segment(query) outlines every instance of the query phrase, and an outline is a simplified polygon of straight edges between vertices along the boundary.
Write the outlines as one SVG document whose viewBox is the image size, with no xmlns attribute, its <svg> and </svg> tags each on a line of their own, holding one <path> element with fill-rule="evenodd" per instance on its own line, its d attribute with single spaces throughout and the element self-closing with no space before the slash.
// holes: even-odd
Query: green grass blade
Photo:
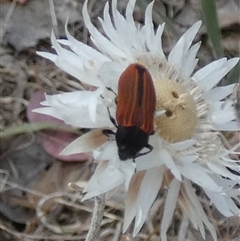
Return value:
<svg viewBox="0 0 240 241">
<path fill-rule="evenodd" d="M 215 0 L 202 0 L 202 6 L 203 18 L 207 29 L 207 33 L 210 40 L 216 56 L 218 58 L 224 56 L 224 53 L 222 45 L 222 38 L 221 33 L 218 22 L 216 6 Z"/>
<path fill-rule="evenodd" d="M 16 126 L 10 127 L 4 131 L 0 133 L 0 138 L 9 137 L 15 135 L 32 132 L 35 132 L 45 130 L 53 130 L 64 131 L 68 132 L 77 133 L 77 131 L 70 127 L 66 126 L 57 125 L 53 123 L 43 122 L 37 122 L 35 123 L 25 123 L 19 126 Z"/>
<path fill-rule="evenodd" d="M 229 84 L 238 83 L 238 82 L 240 79 L 240 62 L 238 62 L 238 64 L 233 68 L 235 69 L 232 69 L 228 76 L 227 81 L 226 85 L 227 84 Z"/>
</svg>

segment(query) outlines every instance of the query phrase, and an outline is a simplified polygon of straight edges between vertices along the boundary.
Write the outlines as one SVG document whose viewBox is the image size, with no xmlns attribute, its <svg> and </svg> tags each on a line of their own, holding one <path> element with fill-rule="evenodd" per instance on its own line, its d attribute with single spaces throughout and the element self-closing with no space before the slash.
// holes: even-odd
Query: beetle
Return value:
<svg viewBox="0 0 240 241">
<path fill-rule="evenodd" d="M 121 161 L 133 158 L 133 159 L 146 154 L 152 151 L 153 147 L 148 143 L 150 134 L 151 136 L 154 132 L 154 115 L 156 107 L 156 94 L 152 78 L 150 73 L 142 64 L 134 63 L 127 67 L 125 71 L 121 75 L 118 84 L 118 91 L 116 105 L 117 103 L 116 114 L 116 121 L 111 115 L 109 109 L 108 110 L 111 122 L 117 127 L 117 132 L 115 133 L 115 137 L 118 148 L 118 154 Z M 143 153 L 139 152 L 145 147 L 149 149 L 149 150 Z M 105 130 L 105 134 L 113 132 Z"/>
</svg>

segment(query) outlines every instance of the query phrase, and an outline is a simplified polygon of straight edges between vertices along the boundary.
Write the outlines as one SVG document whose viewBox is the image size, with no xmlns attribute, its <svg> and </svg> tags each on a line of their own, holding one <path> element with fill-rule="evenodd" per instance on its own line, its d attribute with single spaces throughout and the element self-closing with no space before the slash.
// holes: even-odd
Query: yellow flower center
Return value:
<svg viewBox="0 0 240 241">
<path fill-rule="evenodd" d="M 156 130 L 162 138 L 171 143 L 187 140 L 193 135 L 195 128 L 197 124 L 197 112 L 195 103 L 192 97 L 181 84 L 175 81 L 167 79 L 162 80 L 154 82 L 156 92 L 157 102 L 157 111 L 165 110 L 165 113 L 155 118 Z"/>
</svg>

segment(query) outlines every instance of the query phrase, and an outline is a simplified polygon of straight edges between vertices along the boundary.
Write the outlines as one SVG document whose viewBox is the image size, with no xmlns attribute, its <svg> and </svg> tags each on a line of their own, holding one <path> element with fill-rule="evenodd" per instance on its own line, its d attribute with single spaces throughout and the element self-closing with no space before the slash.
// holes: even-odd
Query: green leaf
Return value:
<svg viewBox="0 0 240 241">
<path fill-rule="evenodd" d="M 222 45 L 222 38 L 221 33 L 218 22 L 216 6 L 215 0 L 202 0 L 202 6 L 203 18 L 207 29 L 207 33 L 210 40 L 216 56 L 218 58 L 224 56 L 224 53 Z"/>
</svg>

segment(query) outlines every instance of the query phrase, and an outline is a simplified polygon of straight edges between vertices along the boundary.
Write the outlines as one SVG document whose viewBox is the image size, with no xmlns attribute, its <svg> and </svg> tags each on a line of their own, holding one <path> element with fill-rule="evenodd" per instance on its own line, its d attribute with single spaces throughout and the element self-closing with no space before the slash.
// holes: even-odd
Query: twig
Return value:
<svg viewBox="0 0 240 241">
<path fill-rule="evenodd" d="M 55 233 L 61 234 L 68 233 L 73 233 L 77 231 L 78 231 L 82 224 L 79 220 L 74 223 L 69 224 L 65 225 L 61 225 L 61 227 L 59 227 L 59 224 L 49 222 L 47 216 L 46 217 L 46 212 L 43 208 L 44 204 L 51 199 L 55 199 L 56 202 L 66 205 L 72 206 L 72 203 L 70 202 L 64 202 L 66 201 L 62 200 L 62 197 L 68 197 L 72 199 L 74 199 L 74 195 L 68 193 L 62 192 L 57 192 L 46 195 L 39 200 L 36 210 L 37 216 L 39 220 L 40 220 L 44 227 L 48 228 L 50 230 Z"/>
<path fill-rule="evenodd" d="M 184 215 L 180 225 L 179 233 L 178 237 L 178 241 L 182 241 L 186 240 L 187 234 L 189 227 L 189 220 L 187 216 L 185 215 Z"/>
<path fill-rule="evenodd" d="M 118 223 L 114 233 L 112 241 L 115 241 L 120 240 L 120 237 L 122 233 L 122 225 L 123 227 L 122 223 Z"/>
<path fill-rule="evenodd" d="M 88 232 L 87 236 L 85 241 L 94 241 L 98 240 L 99 235 L 100 231 L 101 224 L 103 216 L 103 213 L 105 205 L 105 195 L 103 194 L 96 197 L 95 196 L 95 200 L 93 214 L 89 231 Z"/>
<path fill-rule="evenodd" d="M 74 240 L 78 241 L 83 239 L 83 235 L 74 236 L 70 235 L 72 234 L 68 235 L 48 235 L 39 234 L 41 235 L 31 234 L 26 234 L 19 232 L 13 230 L 4 225 L 0 219 L 0 231 L 2 230 L 16 238 L 24 238 L 30 240 L 55 240 L 57 241 L 62 240 L 64 239 L 65 241 L 69 240 L 73 241 Z"/>
<path fill-rule="evenodd" d="M 50 13 L 52 21 L 53 29 L 53 31 L 55 35 L 57 38 L 59 37 L 58 28 L 57 20 L 54 6 L 53 0 L 49 0 Z"/>
<path fill-rule="evenodd" d="M 17 3 L 17 0 L 14 0 L 11 4 L 5 18 L 2 23 L 3 28 L 0 36 L 0 42 L 4 41 L 3 40 L 3 38 L 7 29 L 7 26 L 14 11 L 15 7 Z"/>
</svg>

